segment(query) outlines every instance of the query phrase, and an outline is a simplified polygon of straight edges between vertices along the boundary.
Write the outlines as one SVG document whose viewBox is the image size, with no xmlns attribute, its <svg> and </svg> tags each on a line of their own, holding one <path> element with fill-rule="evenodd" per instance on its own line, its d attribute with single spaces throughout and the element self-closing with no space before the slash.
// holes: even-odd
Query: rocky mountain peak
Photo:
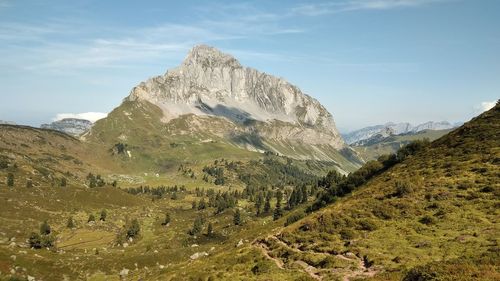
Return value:
<svg viewBox="0 0 500 281">
<path fill-rule="evenodd" d="M 217 49 L 213 47 L 205 45 L 197 45 L 192 48 L 183 62 L 183 66 L 200 66 L 204 68 L 223 67 L 242 68 L 241 64 L 232 56 L 228 54 L 224 53 Z"/>
<path fill-rule="evenodd" d="M 167 71 L 165 75 L 153 77 L 135 87 L 127 99 L 131 101 L 145 100 L 159 107 L 164 112 L 162 121 L 166 123 L 183 115 L 208 116 L 223 118 L 239 125 L 251 123 L 257 121 L 273 126 L 279 123 L 297 127 L 294 135 L 302 134 L 300 139 L 309 142 L 328 144 L 337 149 L 343 148 L 345 144 L 337 130 L 331 114 L 315 99 L 305 94 L 297 87 L 280 78 L 264 73 L 252 68 L 242 66 L 233 56 L 224 53 L 215 48 L 204 45 L 200 45 L 193 48 L 179 67 Z M 322 133 L 323 137 L 312 137 L 303 134 L 305 128 Z"/>
</svg>

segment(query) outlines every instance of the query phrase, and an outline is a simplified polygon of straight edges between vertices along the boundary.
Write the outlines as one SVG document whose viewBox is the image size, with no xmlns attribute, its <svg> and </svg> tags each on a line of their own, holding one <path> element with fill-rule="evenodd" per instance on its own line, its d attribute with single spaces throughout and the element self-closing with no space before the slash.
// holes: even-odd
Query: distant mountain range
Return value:
<svg viewBox="0 0 500 281">
<path fill-rule="evenodd" d="M 413 125 L 409 123 L 396 123 L 390 122 L 383 125 L 377 125 L 363 128 L 343 135 L 344 139 L 348 144 L 353 145 L 363 145 L 368 142 L 378 139 L 383 139 L 390 136 L 407 134 L 410 133 L 415 133 L 427 130 L 444 130 L 451 129 L 457 127 L 461 125 L 461 123 L 452 124 L 446 121 L 436 122 L 431 121 L 417 125 Z"/>
<path fill-rule="evenodd" d="M 66 118 L 61 120 L 55 121 L 49 124 L 42 124 L 40 127 L 43 129 L 50 129 L 59 131 L 75 136 L 79 136 L 86 132 L 91 128 L 93 124 L 91 121 L 82 119 L 72 118 Z"/>
</svg>

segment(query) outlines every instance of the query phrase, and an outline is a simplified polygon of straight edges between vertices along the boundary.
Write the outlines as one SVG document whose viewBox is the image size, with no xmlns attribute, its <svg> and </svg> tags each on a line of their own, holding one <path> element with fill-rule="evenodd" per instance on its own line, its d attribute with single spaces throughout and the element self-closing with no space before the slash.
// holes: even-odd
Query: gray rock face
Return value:
<svg viewBox="0 0 500 281">
<path fill-rule="evenodd" d="M 193 48 L 179 67 L 168 71 L 165 75 L 154 77 L 140 84 L 133 89 L 127 99 L 132 101 L 145 100 L 154 104 L 161 108 L 164 116 L 162 121 L 167 122 L 182 115 L 191 114 L 199 116 L 215 116 L 224 118 L 236 124 L 243 125 L 257 121 L 270 126 L 258 132 L 269 138 L 289 138 L 307 143 L 320 144 L 327 144 L 337 149 L 342 149 L 346 145 L 336 128 L 331 114 L 315 99 L 303 93 L 295 86 L 282 79 L 263 73 L 251 68 L 243 67 L 235 58 L 216 49 L 204 45 L 200 45 Z"/>
<path fill-rule="evenodd" d="M 385 138 L 389 136 L 420 132 L 426 130 L 440 130 L 451 129 L 457 127 L 457 126 L 445 121 L 437 122 L 430 121 L 425 123 L 421 124 L 415 126 L 409 123 L 394 123 L 390 122 L 383 125 L 379 125 L 367 127 L 352 132 L 344 135 L 345 141 L 349 144 L 357 144 L 359 145 L 364 143 L 364 141 L 374 138 L 378 138 L 380 139 Z"/>
<path fill-rule="evenodd" d="M 42 124 L 40 128 L 47 129 L 51 129 L 59 131 L 75 136 L 79 136 L 88 131 L 92 127 L 93 123 L 90 121 L 82 119 L 70 118 L 66 118 L 61 120 L 53 122 L 49 124 Z"/>
</svg>

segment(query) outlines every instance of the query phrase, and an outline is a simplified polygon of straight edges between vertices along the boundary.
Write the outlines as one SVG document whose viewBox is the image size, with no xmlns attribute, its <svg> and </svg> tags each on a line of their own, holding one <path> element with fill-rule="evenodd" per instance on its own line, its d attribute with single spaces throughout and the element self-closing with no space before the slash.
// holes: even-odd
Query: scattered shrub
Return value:
<svg viewBox="0 0 500 281">
<path fill-rule="evenodd" d="M 100 221 L 105 221 L 107 217 L 107 211 L 103 209 L 100 214 Z"/>
<path fill-rule="evenodd" d="M 127 238 L 134 238 L 138 236 L 140 232 L 140 225 L 137 219 L 133 219 L 130 224 L 127 231 Z"/>
<path fill-rule="evenodd" d="M 29 237 L 28 241 L 31 248 L 39 249 L 42 248 L 41 236 L 38 233 L 32 232 Z"/>
<path fill-rule="evenodd" d="M 346 240 L 350 240 L 354 239 L 356 235 L 354 231 L 353 230 L 348 228 L 343 228 L 339 233 L 341 237 L 341 239 Z"/>
<path fill-rule="evenodd" d="M 263 261 L 258 261 L 252 268 L 251 270 L 253 274 L 258 275 L 258 274 L 267 273 L 269 272 L 271 267 L 270 266 L 267 262 Z"/>
<path fill-rule="evenodd" d="M 67 223 L 67 228 L 74 228 L 75 226 L 74 220 L 73 217 L 69 217 Z"/>
<path fill-rule="evenodd" d="M 367 219 L 363 219 L 358 222 L 359 226 L 360 229 L 363 230 L 369 231 L 373 231 L 379 228 L 378 227 L 378 226 L 374 220 Z"/>
<path fill-rule="evenodd" d="M 427 215 L 423 217 L 418 221 L 421 223 L 426 225 L 430 225 L 435 223 L 437 221 L 432 217 Z"/>
<path fill-rule="evenodd" d="M 400 197 L 404 197 L 414 192 L 414 188 L 412 184 L 410 182 L 406 181 L 399 180 L 395 182 L 396 189 L 395 196 Z"/>
<path fill-rule="evenodd" d="M 163 220 L 162 225 L 167 225 L 169 224 L 171 220 L 170 215 L 171 214 L 167 213 L 165 215 L 164 222 Z"/>
<path fill-rule="evenodd" d="M 303 218 L 304 217 L 304 213 L 296 213 L 287 217 L 286 221 L 284 225 L 285 226 L 287 226 Z"/>
</svg>

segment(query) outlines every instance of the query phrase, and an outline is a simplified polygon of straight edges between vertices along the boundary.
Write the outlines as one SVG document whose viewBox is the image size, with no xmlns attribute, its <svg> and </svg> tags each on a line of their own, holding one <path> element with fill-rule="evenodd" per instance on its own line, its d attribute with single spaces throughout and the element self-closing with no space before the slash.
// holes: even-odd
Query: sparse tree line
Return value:
<svg viewBox="0 0 500 281">
<path fill-rule="evenodd" d="M 354 190 L 368 181 L 375 176 L 410 157 L 420 151 L 427 149 L 430 145 L 429 140 L 426 139 L 414 141 L 403 147 L 394 154 L 380 156 L 377 160 L 373 160 L 368 162 L 356 171 L 346 176 L 344 176 L 335 171 L 331 171 L 324 177 L 319 180 L 317 185 L 320 189 L 316 201 L 307 209 L 310 212 L 317 210 L 335 201 L 337 197 L 342 197 L 350 193 Z M 407 184 L 399 184 L 395 193 L 396 196 L 402 196 L 411 190 Z"/>
<path fill-rule="evenodd" d="M 285 157 L 281 157 L 277 160 L 275 156 L 267 156 L 263 159 L 259 160 L 251 160 L 249 163 L 250 168 L 241 167 L 236 170 L 238 174 L 238 178 L 248 186 L 254 186 L 258 187 L 273 186 L 278 188 L 282 188 L 288 185 L 293 186 L 312 185 L 317 181 L 318 177 L 306 172 L 294 165 L 292 160 Z M 286 160 L 285 164 L 282 159 Z"/>
<path fill-rule="evenodd" d="M 209 176 L 211 176 L 215 178 L 213 182 L 216 185 L 225 185 L 224 168 L 222 167 L 215 166 L 217 162 L 217 160 L 215 160 L 214 166 L 205 166 L 202 170 L 205 174 L 203 178 L 204 181 L 209 182 L 210 182 Z"/>
<path fill-rule="evenodd" d="M 6 179 L 5 183 L 7 186 L 12 188 L 16 186 L 16 184 L 18 181 L 15 176 L 14 173 L 8 173 Z M 54 187 L 54 183 L 59 183 L 57 184 L 61 187 L 66 187 L 68 182 L 67 178 L 66 177 L 63 177 L 54 179 L 52 184 Z M 32 179 L 33 178 L 26 178 L 25 181 L 25 187 L 28 188 L 32 188 L 34 187 L 34 183 Z"/>
<path fill-rule="evenodd" d="M 95 175 L 91 173 L 89 173 L 86 178 L 87 183 L 90 188 L 101 187 L 102 187 L 106 184 L 104 180 L 101 176 L 102 175 Z"/>
<path fill-rule="evenodd" d="M 270 214 L 271 208 L 271 199 L 275 196 L 276 204 L 273 213 L 274 220 L 280 218 L 283 214 L 283 200 L 285 200 L 285 210 L 292 210 L 297 207 L 308 202 L 308 198 L 315 193 L 317 189 L 315 185 L 309 188 L 304 183 L 303 185 L 290 188 L 278 189 L 274 191 L 269 189 L 268 187 L 259 187 L 247 185 L 242 193 L 243 197 L 254 203 L 257 216 L 262 215 Z"/>
<path fill-rule="evenodd" d="M 179 194 L 183 194 L 188 193 L 186 188 L 184 185 L 180 186 L 175 185 L 173 186 L 163 186 L 163 185 L 155 187 L 144 186 L 140 186 L 135 188 L 130 188 L 126 189 L 127 192 L 134 195 L 143 194 L 149 194 L 153 196 L 153 198 L 158 199 L 169 197 L 170 199 L 175 200 L 179 199 Z"/>
<path fill-rule="evenodd" d="M 238 200 L 242 198 L 242 193 L 236 190 L 223 192 L 219 191 L 216 192 L 214 189 L 204 189 L 196 188 L 194 194 L 198 197 L 202 198 L 197 202 L 193 200 L 193 209 L 202 210 L 211 207 L 216 209 L 215 214 L 220 213 L 229 208 L 232 208 L 238 204 Z M 207 200 L 204 198 L 207 197 Z"/>
</svg>

